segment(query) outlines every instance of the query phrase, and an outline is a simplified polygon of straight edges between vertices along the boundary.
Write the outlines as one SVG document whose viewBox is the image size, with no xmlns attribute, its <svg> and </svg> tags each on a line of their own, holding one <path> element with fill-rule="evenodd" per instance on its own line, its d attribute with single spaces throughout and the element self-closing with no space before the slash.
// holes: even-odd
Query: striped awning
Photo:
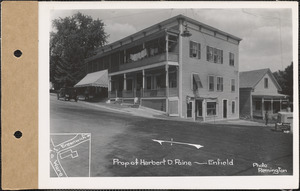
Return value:
<svg viewBox="0 0 300 191">
<path fill-rule="evenodd" d="M 97 87 L 108 87 L 108 72 L 107 70 L 104 70 L 100 71 L 87 74 L 84 78 L 77 83 L 74 87 L 86 87 L 90 86 Z"/>
</svg>

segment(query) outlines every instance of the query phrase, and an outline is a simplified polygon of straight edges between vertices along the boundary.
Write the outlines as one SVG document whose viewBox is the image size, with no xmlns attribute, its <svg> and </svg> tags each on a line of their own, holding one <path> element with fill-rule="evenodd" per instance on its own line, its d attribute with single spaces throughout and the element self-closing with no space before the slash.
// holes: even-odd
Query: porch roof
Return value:
<svg viewBox="0 0 300 191">
<path fill-rule="evenodd" d="M 275 98 L 273 97 L 282 98 L 287 98 L 288 96 L 288 95 L 276 93 L 261 92 L 254 92 L 253 91 L 252 96 L 259 97 L 271 97 Z"/>
<path fill-rule="evenodd" d="M 77 83 L 74 87 L 86 87 L 90 86 L 99 87 L 108 87 L 108 71 L 106 70 L 96 72 L 87 74 L 84 78 Z"/>
</svg>

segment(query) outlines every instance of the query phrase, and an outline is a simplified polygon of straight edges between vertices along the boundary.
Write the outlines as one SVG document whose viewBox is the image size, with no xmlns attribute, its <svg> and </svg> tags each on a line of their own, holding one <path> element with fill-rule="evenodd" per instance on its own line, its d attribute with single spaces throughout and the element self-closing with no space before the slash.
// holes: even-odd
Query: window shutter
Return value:
<svg viewBox="0 0 300 191">
<path fill-rule="evenodd" d="M 211 60 L 209 58 L 209 46 L 206 47 L 207 51 L 207 61 Z"/>
<path fill-rule="evenodd" d="M 190 57 L 193 57 L 193 45 L 191 40 L 190 43 Z"/>
<path fill-rule="evenodd" d="M 223 64 L 223 50 L 220 50 L 220 55 L 221 53 L 220 57 L 221 55 L 221 64 Z"/>
<path fill-rule="evenodd" d="M 201 59 L 201 45 L 202 44 L 198 43 L 198 59 Z"/>
</svg>

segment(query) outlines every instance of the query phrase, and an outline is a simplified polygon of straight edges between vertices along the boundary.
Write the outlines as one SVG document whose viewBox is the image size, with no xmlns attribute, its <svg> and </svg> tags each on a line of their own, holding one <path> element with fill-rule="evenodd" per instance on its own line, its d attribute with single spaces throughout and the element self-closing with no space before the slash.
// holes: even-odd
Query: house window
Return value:
<svg viewBox="0 0 300 191">
<path fill-rule="evenodd" d="M 207 61 L 211 62 L 218 63 L 222 64 L 223 62 L 223 50 L 222 50 L 215 48 L 214 48 L 207 46 Z"/>
<path fill-rule="evenodd" d="M 214 91 L 214 76 L 209 76 L 209 91 Z"/>
<path fill-rule="evenodd" d="M 268 78 L 264 78 L 264 88 L 268 88 Z"/>
<path fill-rule="evenodd" d="M 207 47 L 207 61 L 212 62 L 213 60 L 213 48 L 208 46 Z"/>
<path fill-rule="evenodd" d="M 235 92 L 235 79 L 231 79 L 231 91 L 234 92 Z"/>
<path fill-rule="evenodd" d="M 216 102 L 207 102 L 207 116 L 212 116 L 216 115 Z"/>
<path fill-rule="evenodd" d="M 223 77 L 217 77 L 217 91 L 223 91 Z"/>
<path fill-rule="evenodd" d="M 126 79 L 126 90 L 131 91 L 132 91 L 133 87 L 133 80 L 131 79 Z"/>
<path fill-rule="evenodd" d="M 229 53 L 229 64 L 230 66 L 234 66 L 234 54 L 233 53 Z"/>
<path fill-rule="evenodd" d="M 146 87 L 148 90 L 151 89 L 151 76 L 147 76 L 146 79 Z"/>
<path fill-rule="evenodd" d="M 190 57 L 192 58 L 196 58 L 200 59 L 201 57 L 201 44 L 199 43 L 195 43 L 197 42 L 190 41 Z"/>
<path fill-rule="evenodd" d="M 192 117 L 192 102 L 188 102 L 190 103 L 187 103 L 187 117 Z"/>
<path fill-rule="evenodd" d="M 236 113 L 235 112 L 235 101 L 232 101 L 232 114 Z"/>
</svg>

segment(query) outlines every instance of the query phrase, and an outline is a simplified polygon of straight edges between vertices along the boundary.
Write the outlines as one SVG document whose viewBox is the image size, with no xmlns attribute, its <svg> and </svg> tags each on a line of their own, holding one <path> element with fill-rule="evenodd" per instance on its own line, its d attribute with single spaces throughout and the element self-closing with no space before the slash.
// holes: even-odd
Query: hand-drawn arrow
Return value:
<svg viewBox="0 0 300 191">
<path fill-rule="evenodd" d="M 203 148 L 201 147 L 205 147 L 204 146 L 197 144 L 193 144 L 189 143 L 179 142 L 173 141 L 172 137 L 171 140 L 171 141 L 160 140 L 152 139 L 154 142 L 158 142 L 161 146 L 162 144 L 162 143 L 166 142 L 167 143 L 171 143 L 171 147 L 172 146 L 174 142 L 174 144 L 179 144 L 193 146 L 197 148 L 198 149 Z"/>
</svg>

